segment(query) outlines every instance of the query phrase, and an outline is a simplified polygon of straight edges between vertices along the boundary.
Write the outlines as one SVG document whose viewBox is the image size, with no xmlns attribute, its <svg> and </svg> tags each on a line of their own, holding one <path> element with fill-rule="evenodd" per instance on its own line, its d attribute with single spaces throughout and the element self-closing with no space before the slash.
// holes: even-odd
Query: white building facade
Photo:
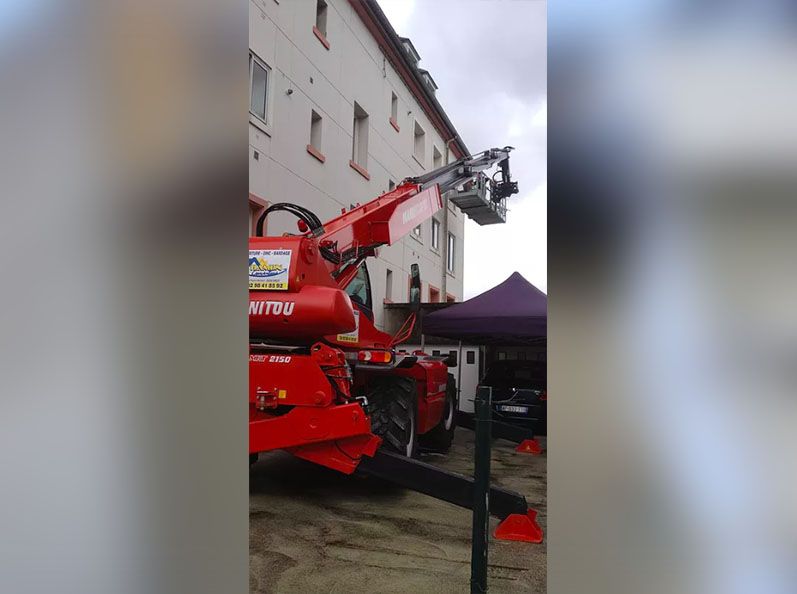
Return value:
<svg viewBox="0 0 797 594">
<path fill-rule="evenodd" d="M 250 235 L 258 217 L 268 203 L 293 202 L 311 209 L 324 221 L 339 215 L 342 209 L 371 200 L 409 176 L 418 175 L 464 156 L 468 151 L 434 96 L 436 85 L 428 73 L 418 68 L 418 54 L 409 40 L 398 38 L 374 0 L 250 0 L 250 111 L 249 115 Z M 383 302 L 408 302 L 410 264 L 419 263 L 423 301 L 462 301 L 464 216 L 453 204 L 449 204 L 397 244 L 380 249 L 379 257 L 368 262 L 376 326 L 384 325 Z M 295 218 L 279 213 L 269 217 L 267 233 L 297 232 Z"/>
</svg>

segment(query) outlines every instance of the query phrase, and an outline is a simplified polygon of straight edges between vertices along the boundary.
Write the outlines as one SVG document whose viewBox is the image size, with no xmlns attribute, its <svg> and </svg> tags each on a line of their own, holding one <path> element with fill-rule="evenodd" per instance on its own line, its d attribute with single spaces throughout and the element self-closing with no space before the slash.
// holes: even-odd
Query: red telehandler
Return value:
<svg viewBox="0 0 797 594">
<path fill-rule="evenodd" d="M 411 334 L 415 313 L 394 337 L 374 327 L 366 259 L 375 255 L 380 246 L 393 244 L 443 207 L 442 194 L 474 180 L 491 189 L 491 200 L 500 201 L 517 191 L 517 183 L 510 180 L 508 159 L 511 146 L 470 156 L 418 177 L 405 179 L 398 187 L 323 224 L 310 210 L 294 204 L 279 203 L 269 206 L 257 221 L 257 236 L 249 239 L 250 410 L 250 457 L 273 449 L 284 449 L 300 457 L 345 473 L 353 473 L 363 456 L 372 456 L 380 445 L 408 457 L 416 457 L 419 445 L 446 452 L 453 437 L 457 405 L 456 390 L 443 358 L 399 351 L 395 347 Z M 297 216 L 298 235 L 262 236 L 267 215 L 282 211 Z M 419 279 L 415 266 L 412 276 L 414 302 L 420 300 Z M 499 179 L 487 179 L 484 172 L 497 164 Z"/>
<path fill-rule="evenodd" d="M 472 510 L 474 506 L 474 478 L 447 471 L 415 459 L 419 446 L 444 452 L 451 446 L 455 425 L 458 395 L 444 358 L 404 352 L 395 347 L 411 335 L 420 296 L 418 265 L 412 264 L 411 289 L 413 312 L 394 337 L 379 330 L 374 325 L 370 297 L 370 285 L 365 260 L 376 255 L 380 246 L 393 244 L 443 207 L 442 195 L 463 186 L 496 203 L 497 208 L 518 189 L 509 172 L 509 146 L 469 156 L 421 176 L 408 178 L 394 189 L 323 224 L 310 210 L 295 204 L 277 203 L 268 207 L 256 222 L 256 236 L 249 239 L 249 316 L 250 338 L 249 377 L 249 449 L 251 465 L 260 453 L 282 448 L 303 459 L 349 474 L 357 470 Z M 489 489 L 490 513 L 503 520 L 495 537 L 540 542 L 541 533 L 523 495 L 495 486 Z M 288 212 L 297 217 L 298 234 L 263 236 L 266 218 L 273 212 Z M 488 179 L 486 171 L 497 165 L 497 171 Z"/>
</svg>

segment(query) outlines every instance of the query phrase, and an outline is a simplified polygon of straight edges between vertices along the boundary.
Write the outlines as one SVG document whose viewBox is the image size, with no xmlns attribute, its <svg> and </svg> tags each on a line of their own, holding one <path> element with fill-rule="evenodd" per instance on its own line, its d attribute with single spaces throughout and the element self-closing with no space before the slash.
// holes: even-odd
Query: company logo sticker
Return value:
<svg viewBox="0 0 797 594">
<path fill-rule="evenodd" d="M 359 340 L 359 323 L 360 313 L 358 309 L 354 309 L 355 329 L 351 332 L 337 335 L 337 341 L 341 342 L 352 343 L 357 343 Z"/>
<path fill-rule="evenodd" d="M 249 250 L 249 289 L 272 290 L 288 290 L 288 286 L 290 270 L 291 250 Z"/>
</svg>

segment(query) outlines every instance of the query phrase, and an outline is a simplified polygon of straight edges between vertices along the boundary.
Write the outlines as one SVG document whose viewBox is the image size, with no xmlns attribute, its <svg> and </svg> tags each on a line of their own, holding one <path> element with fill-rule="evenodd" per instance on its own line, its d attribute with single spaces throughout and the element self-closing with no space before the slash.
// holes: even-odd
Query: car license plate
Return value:
<svg viewBox="0 0 797 594">
<path fill-rule="evenodd" d="M 522 406 L 503 405 L 499 405 L 498 409 L 502 412 L 516 413 L 525 414 L 528 412 L 528 407 Z"/>
</svg>

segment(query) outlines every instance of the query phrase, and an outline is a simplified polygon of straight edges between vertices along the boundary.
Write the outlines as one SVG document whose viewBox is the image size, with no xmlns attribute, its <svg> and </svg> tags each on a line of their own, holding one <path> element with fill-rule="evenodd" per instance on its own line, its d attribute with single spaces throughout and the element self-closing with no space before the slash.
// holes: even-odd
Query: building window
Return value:
<svg viewBox="0 0 797 594">
<path fill-rule="evenodd" d="M 421 224 L 419 224 L 412 230 L 413 238 L 414 236 L 417 240 L 422 241 L 422 231 Z"/>
<path fill-rule="evenodd" d="M 322 139 L 322 118 L 318 113 L 311 109 L 310 134 L 310 141 L 306 148 L 308 153 L 322 163 L 325 163 L 325 157 L 321 151 Z"/>
<path fill-rule="evenodd" d="M 419 285 L 417 290 L 413 286 L 413 278 L 411 274 L 408 275 L 408 302 L 412 302 L 414 296 L 417 291 L 418 297 L 418 302 L 422 301 L 423 289 L 423 283 L 420 277 L 420 270 L 419 273 Z"/>
<path fill-rule="evenodd" d="M 398 119 L 398 99 L 397 95 L 393 92 L 391 92 L 391 110 L 390 123 L 398 133 L 399 130 Z"/>
<path fill-rule="evenodd" d="M 368 115 L 362 107 L 355 102 L 354 106 L 353 129 L 352 162 L 364 170 L 367 170 L 368 141 Z"/>
<path fill-rule="evenodd" d="M 403 46 L 410 58 L 413 64 L 417 65 L 420 60 L 420 56 L 411 41 L 411 40 L 405 37 L 400 37 Z"/>
<path fill-rule="evenodd" d="M 440 303 L 440 290 L 430 285 L 429 288 L 429 302 L 434 303 Z"/>
<path fill-rule="evenodd" d="M 455 258 L 456 240 L 454 234 L 448 233 L 447 256 L 447 270 L 453 274 L 455 267 Z"/>
<path fill-rule="evenodd" d="M 385 302 L 392 303 L 393 285 L 393 275 L 391 270 L 387 268 L 386 273 L 385 296 Z"/>
<path fill-rule="evenodd" d="M 320 151 L 322 148 L 322 117 L 315 111 L 311 110 L 310 142 L 313 147 Z"/>
<path fill-rule="evenodd" d="M 323 0 L 317 0 L 316 13 L 316 26 L 319 31 L 325 36 L 327 35 L 327 3 Z"/>
<path fill-rule="evenodd" d="M 439 250 L 439 245 L 440 223 L 438 220 L 433 218 L 431 225 L 431 245 L 434 250 Z"/>
<path fill-rule="evenodd" d="M 437 147 L 433 147 L 433 169 L 437 169 L 443 166 L 443 160 L 441 152 L 439 151 Z"/>
<path fill-rule="evenodd" d="M 425 132 L 416 120 L 414 130 L 414 152 L 413 154 L 417 161 L 423 166 L 425 159 Z"/>
<path fill-rule="evenodd" d="M 456 299 L 455 296 L 448 293 L 446 295 L 446 303 L 456 303 Z"/>
<path fill-rule="evenodd" d="M 250 113 L 257 117 L 265 123 L 267 123 L 268 105 L 268 97 L 270 81 L 270 68 L 250 51 L 249 56 L 250 103 Z"/>
<path fill-rule="evenodd" d="M 319 31 L 325 38 L 327 34 L 327 3 L 323 0 L 317 0 L 316 11 L 316 16 L 315 27 Z"/>
<path fill-rule="evenodd" d="M 466 353 L 466 360 L 467 364 L 474 364 L 475 362 L 475 351 L 469 350 Z"/>
</svg>

